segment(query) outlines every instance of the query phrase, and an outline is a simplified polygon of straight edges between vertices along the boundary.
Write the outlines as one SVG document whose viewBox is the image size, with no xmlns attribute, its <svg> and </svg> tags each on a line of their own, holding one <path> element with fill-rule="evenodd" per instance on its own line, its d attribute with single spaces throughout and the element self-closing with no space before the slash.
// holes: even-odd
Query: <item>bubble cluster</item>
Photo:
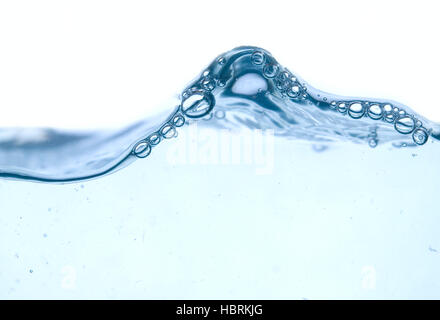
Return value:
<svg viewBox="0 0 440 320">
<path fill-rule="evenodd" d="M 363 117 L 367 117 L 373 120 L 381 120 L 388 123 L 392 123 L 396 131 L 402 134 L 409 134 L 413 133 L 413 141 L 419 145 L 425 144 L 429 136 L 428 131 L 422 127 L 423 123 L 412 115 L 407 114 L 405 110 L 399 108 L 387 103 L 383 103 L 364 101 L 334 101 L 328 105 L 330 109 L 336 110 L 343 114 L 347 114 L 354 119 L 359 119 Z"/>
<path fill-rule="evenodd" d="M 215 99 L 211 92 L 216 86 L 216 80 L 210 76 L 208 71 L 205 71 L 198 82 L 193 86 L 182 93 L 182 99 L 179 108 L 161 128 L 155 132 L 151 133 L 148 137 L 137 142 L 132 149 L 132 154 L 139 158 L 144 158 L 150 155 L 152 148 L 160 143 L 164 139 L 170 139 L 177 136 L 177 132 L 176 128 L 183 126 L 187 122 L 185 118 L 194 119 L 200 118 L 203 119 L 212 114 L 211 112 L 215 104 Z M 218 62 L 220 63 L 220 58 Z"/>
<path fill-rule="evenodd" d="M 312 105 L 317 102 L 353 119 L 368 118 L 375 121 L 382 121 L 394 126 L 395 131 L 401 134 L 408 135 L 412 134 L 413 141 L 418 145 L 423 145 L 429 139 L 429 131 L 423 126 L 422 122 L 402 109 L 397 107 L 390 103 L 357 100 L 329 100 L 330 95 L 325 94 L 325 97 L 321 97 L 322 93 L 315 94 L 309 93 L 305 83 L 300 83 L 297 77 L 277 63 L 275 59 L 264 50 L 255 48 L 251 50 L 244 48 L 241 54 L 236 54 L 239 50 L 233 54 L 227 53 L 217 58 L 201 75 L 191 86 L 182 93 L 180 106 L 165 124 L 144 139 L 136 143 L 131 152 L 137 157 L 145 159 L 151 152 L 153 147 L 157 145 L 164 139 L 171 139 L 177 135 L 177 128 L 182 126 L 189 121 L 201 119 L 208 120 L 213 118 L 223 119 L 226 113 L 222 110 L 213 111 L 216 102 L 214 95 L 218 89 L 227 90 L 226 86 L 230 80 L 237 76 L 232 73 L 237 71 L 236 66 L 232 67 L 236 60 L 245 55 L 246 68 L 255 72 L 259 72 L 268 82 L 272 93 L 277 93 L 286 98 L 294 101 L 307 100 Z M 375 148 L 378 144 L 376 129 L 367 136 L 369 146 Z"/>
<path fill-rule="evenodd" d="M 159 130 L 149 135 L 148 137 L 137 142 L 132 149 L 132 154 L 139 158 L 145 158 L 151 154 L 152 148 L 160 143 L 164 139 L 170 139 L 176 136 L 177 134 L 176 128 L 183 126 L 185 123 L 185 119 L 183 115 L 178 111 L 173 114 L 173 115 Z"/>
<path fill-rule="evenodd" d="M 300 99 L 306 98 L 307 94 L 305 88 L 298 82 L 296 78 L 291 72 L 286 69 L 284 69 L 278 64 L 274 61 L 271 61 L 263 52 L 256 50 L 251 56 L 251 60 L 254 65 L 258 66 L 262 66 L 262 73 L 265 78 L 272 80 L 275 86 L 281 94 L 295 100 Z M 266 63 L 263 65 L 264 61 Z"/>
</svg>

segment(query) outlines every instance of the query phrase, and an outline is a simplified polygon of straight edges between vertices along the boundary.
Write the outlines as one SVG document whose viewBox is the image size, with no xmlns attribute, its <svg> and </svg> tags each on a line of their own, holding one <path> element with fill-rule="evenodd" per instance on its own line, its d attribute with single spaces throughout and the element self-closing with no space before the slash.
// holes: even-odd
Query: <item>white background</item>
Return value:
<svg viewBox="0 0 440 320">
<path fill-rule="evenodd" d="M 440 121 L 440 112 L 438 106 L 438 83 L 440 47 L 438 39 L 440 27 L 439 9 L 436 1 L 255 1 L 167 1 L 0 1 L 0 126 L 105 127 L 132 122 L 155 108 L 174 108 L 169 101 L 210 62 L 219 54 L 240 45 L 255 45 L 267 49 L 285 66 L 299 75 L 316 88 L 341 95 L 385 98 L 400 101 L 433 121 Z"/>
</svg>

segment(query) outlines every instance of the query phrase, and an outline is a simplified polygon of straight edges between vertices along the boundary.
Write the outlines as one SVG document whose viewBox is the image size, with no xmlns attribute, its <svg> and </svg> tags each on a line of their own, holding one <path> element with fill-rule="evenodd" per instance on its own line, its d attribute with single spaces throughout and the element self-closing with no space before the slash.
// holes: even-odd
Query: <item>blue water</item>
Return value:
<svg viewBox="0 0 440 320">
<path fill-rule="evenodd" d="M 1 129 L 0 134 L 0 176 L 7 178 L 0 181 L 0 297 L 5 298 L 408 298 L 440 298 L 440 240 L 438 236 L 439 144 L 440 126 L 398 102 L 380 99 L 336 96 L 317 90 L 281 65 L 265 50 L 253 47 L 240 47 L 219 56 L 184 89 L 172 114 L 160 114 L 119 130 L 89 132 L 31 128 Z M 34 181 L 58 183 L 28 183 Z"/>
<path fill-rule="evenodd" d="M 292 139 L 323 143 L 343 141 L 365 144 L 374 147 L 391 143 L 397 147 L 413 147 L 426 144 L 428 140 L 437 141 L 440 136 L 440 127 L 400 103 L 385 100 L 335 96 L 315 89 L 277 62 L 268 51 L 254 47 L 239 47 L 216 58 L 181 94 L 181 103 L 171 115 L 161 115 L 145 119 L 122 130 L 90 132 L 65 132 L 51 129 L 1 129 L 0 134 L 0 176 L 8 178 L 63 182 L 94 178 L 125 166 L 135 158 L 146 158 L 164 140 L 175 138 L 178 128 L 195 120 L 212 118 L 208 125 L 213 128 L 273 130 L 275 135 Z"/>
</svg>

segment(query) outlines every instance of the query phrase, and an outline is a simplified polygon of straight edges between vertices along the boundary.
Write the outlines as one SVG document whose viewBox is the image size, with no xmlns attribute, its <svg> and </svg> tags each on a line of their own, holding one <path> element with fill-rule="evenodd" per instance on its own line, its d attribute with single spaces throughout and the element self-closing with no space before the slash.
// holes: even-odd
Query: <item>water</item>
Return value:
<svg viewBox="0 0 440 320">
<path fill-rule="evenodd" d="M 439 175 L 439 126 L 400 103 L 386 100 L 336 96 L 317 90 L 282 66 L 265 50 L 252 47 L 240 47 L 219 56 L 182 91 L 180 103 L 171 114 L 156 115 L 118 131 L 71 132 L 47 129 L 3 129 L 0 133 L 0 175 L 6 179 L 0 181 L 0 296 L 6 298 L 22 297 L 69 298 L 439 298 L 440 239 L 437 235 Z M 56 183 L 28 183 L 27 180 Z"/>
</svg>

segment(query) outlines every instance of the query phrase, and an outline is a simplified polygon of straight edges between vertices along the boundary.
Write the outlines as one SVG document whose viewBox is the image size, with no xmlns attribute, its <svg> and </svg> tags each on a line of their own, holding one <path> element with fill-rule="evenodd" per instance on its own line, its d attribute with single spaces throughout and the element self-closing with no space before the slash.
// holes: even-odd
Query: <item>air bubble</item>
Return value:
<svg viewBox="0 0 440 320">
<path fill-rule="evenodd" d="M 298 85 L 294 85 L 287 91 L 287 95 L 292 98 L 295 98 L 299 95 L 300 91 L 300 87 Z"/>
<path fill-rule="evenodd" d="M 275 80 L 275 84 L 278 89 L 282 91 L 283 91 L 287 90 L 290 85 L 290 81 L 291 80 L 287 79 L 281 75 Z"/>
<path fill-rule="evenodd" d="M 291 80 L 290 79 L 294 76 L 288 71 L 284 71 L 280 74 L 280 78 L 284 80 L 285 81 Z"/>
<path fill-rule="evenodd" d="M 368 109 L 368 113 L 367 113 L 370 118 L 374 120 L 378 120 L 382 118 L 383 116 L 383 112 L 382 108 L 378 105 L 376 104 L 372 104 L 374 105 L 370 105 Z"/>
<path fill-rule="evenodd" d="M 392 108 L 393 107 L 389 104 L 387 104 L 383 106 L 384 111 L 387 112 L 391 112 Z"/>
<path fill-rule="evenodd" d="M 186 122 L 185 121 L 184 117 L 180 115 L 176 115 L 173 119 L 173 124 L 175 127 L 179 127 L 184 126 L 182 125 Z"/>
<path fill-rule="evenodd" d="M 262 51 L 257 51 L 252 54 L 251 59 L 252 63 L 256 65 L 262 65 L 265 59 L 264 53 L 260 52 Z"/>
<path fill-rule="evenodd" d="M 219 119 L 221 119 L 225 118 L 225 112 L 222 110 L 217 110 L 215 113 L 215 117 Z"/>
<path fill-rule="evenodd" d="M 220 65 L 224 65 L 226 63 L 226 59 L 224 57 L 220 57 L 218 60 L 218 62 Z"/>
<path fill-rule="evenodd" d="M 208 91 L 212 91 L 215 87 L 215 82 L 211 77 L 207 76 L 208 77 L 204 77 L 201 82 L 202 88 Z"/>
<path fill-rule="evenodd" d="M 193 91 L 191 95 L 185 98 L 181 103 L 182 111 L 187 117 L 192 118 L 200 118 L 210 113 L 214 106 L 215 102 L 214 96 L 210 93 L 205 91 Z"/>
<path fill-rule="evenodd" d="M 279 70 L 279 69 L 278 65 L 274 64 L 267 64 L 263 69 L 263 75 L 268 78 L 274 78 L 277 74 Z"/>
<path fill-rule="evenodd" d="M 349 105 L 348 113 L 352 118 L 357 119 L 361 118 L 364 115 L 365 111 L 364 106 L 360 103 L 353 103 Z"/>
<path fill-rule="evenodd" d="M 139 141 L 133 148 L 133 153 L 136 157 L 140 158 L 144 158 L 148 156 L 151 152 L 151 146 L 145 141 Z"/>
<path fill-rule="evenodd" d="M 342 113 L 345 113 L 347 109 L 347 107 L 345 103 L 340 103 L 338 106 L 338 111 Z"/>
<path fill-rule="evenodd" d="M 149 143 L 154 146 L 155 145 L 159 144 L 161 140 L 160 134 L 159 136 L 157 133 L 155 133 L 151 135 L 148 139 Z"/>
<path fill-rule="evenodd" d="M 402 116 L 404 117 L 399 117 L 395 122 L 394 126 L 396 130 L 400 133 L 404 134 L 408 134 L 412 132 L 415 128 L 415 123 L 414 119 L 408 116 Z"/>
<path fill-rule="evenodd" d="M 370 144 L 368 145 L 372 148 L 375 148 L 377 146 L 378 142 L 376 139 L 370 139 L 368 143 Z"/>
<path fill-rule="evenodd" d="M 427 141 L 428 137 L 428 135 L 427 131 L 423 128 L 419 128 L 414 131 L 412 136 L 415 143 L 419 145 L 423 145 Z"/>
<path fill-rule="evenodd" d="M 388 113 L 390 112 L 386 113 L 384 119 L 385 121 L 390 123 L 394 122 L 395 118 L 395 114 L 393 113 Z"/>
<path fill-rule="evenodd" d="M 168 139 L 172 138 L 176 135 L 176 131 L 174 127 L 172 125 L 166 124 L 160 131 L 161 135 L 165 138 Z"/>
</svg>

